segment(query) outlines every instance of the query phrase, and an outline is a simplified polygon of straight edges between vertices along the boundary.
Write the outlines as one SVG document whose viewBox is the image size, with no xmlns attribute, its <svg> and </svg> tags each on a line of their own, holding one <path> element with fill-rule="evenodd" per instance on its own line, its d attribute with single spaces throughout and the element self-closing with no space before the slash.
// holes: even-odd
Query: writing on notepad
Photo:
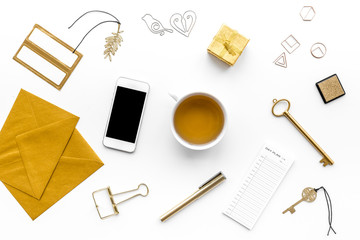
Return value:
<svg viewBox="0 0 360 240">
<path fill-rule="evenodd" d="M 268 145 L 264 145 L 254 161 L 251 167 L 247 173 L 240 187 L 230 203 L 226 208 L 223 213 L 244 226 L 250 230 L 252 229 L 266 206 L 291 166 L 293 162 L 292 160 L 285 158 L 282 152 L 280 152 L 276 149 Z"/>
</svg>

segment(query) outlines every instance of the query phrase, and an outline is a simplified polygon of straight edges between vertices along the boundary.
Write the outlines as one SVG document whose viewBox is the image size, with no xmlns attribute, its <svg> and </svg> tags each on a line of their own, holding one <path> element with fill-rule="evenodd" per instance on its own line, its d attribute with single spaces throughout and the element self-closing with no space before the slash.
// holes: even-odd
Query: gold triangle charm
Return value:
<svg viewBox="0 0 360 240">
<path fill-rule="evenodd" d="M 284 51 L 274 62 L 276 65 L 286 68 L 287 68 L 287 64 L 286 55 Z"/>
</svg>

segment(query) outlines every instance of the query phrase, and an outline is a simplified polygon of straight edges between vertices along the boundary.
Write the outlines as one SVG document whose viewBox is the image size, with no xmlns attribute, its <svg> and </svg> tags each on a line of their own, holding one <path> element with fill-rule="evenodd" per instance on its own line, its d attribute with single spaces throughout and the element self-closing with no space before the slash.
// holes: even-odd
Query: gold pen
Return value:
<svg viewBox="0 0 360 240">
<path fill-rule="evenodd" d="M 205 194 L 214 188 L 226 179 L 226 177 L 221 173 L 223 172 L 220 172 L 217 174 L 202 185 L 201 185 L 197 191 L 170 210 L 163 215 L 162 215 L 160 219 L 163 223 L 165 221 L 173 215 L 181 210 Z"/>
</svg>

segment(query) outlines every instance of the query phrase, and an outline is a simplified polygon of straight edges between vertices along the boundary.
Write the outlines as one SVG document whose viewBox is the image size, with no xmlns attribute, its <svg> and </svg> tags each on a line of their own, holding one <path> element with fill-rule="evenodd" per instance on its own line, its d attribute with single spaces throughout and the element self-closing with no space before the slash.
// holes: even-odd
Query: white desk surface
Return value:
<svg viewBox="0 0 360 240">
<path fill-rule="evenodd" d="M 1 29 L 0 34 L 0 125 L 2 126 L 20 89 L 24 89 L 79 116 L 78 129 L 105 164 L 105 165 L 33 222 L 4 186 L 0 185 L 0 239 L 98 239 L 102 238 L 145 239 L 219 239 L 353 239 L 358 233 L 360 164 L 358 157 L 360 84 L 359 75 L 360 33 L 356 27 L 360 19 L 358 1 L 319 0 L 315 1 L 276 0 L 240 1 L 106 1 L 56 1 L 3 1 L 0 16 Z M 122 23 L 124 42 L 111 64 L 102 57 L 104 38 L 117 29 L 114 24 L 103 25 L 92 32 L 79 48 L 84 57 L 62 90 L 56 90 L 13 60 L 13 56 L 36 22 L 73 47 L 96 22 L 110 19 L 100 14 L 89 15 L 70 30 L 66 28 L 81 14 L 93 8 L 108 11 L 118 17 Z M 224 208 L 238 187 L 242 178 L 262 145 L 266 141 L 279 146 L 296 161 L 251 232 L 222 214 Z M 187 150 L 176 142 L 170 130 L 170 117 L 174 102 L 168 95 L 169 90 L 180 95 L 195 90 L 207 91 L 221 99 L 229 114 L 229 128 L 223 140 L 212 149 L 198 152 Z M 105 148 L 101 143 L 116 79 L 123 76 L 146 81 L 152 86 L 136 152 L 129 154 Z M 97 215 L 91 194 L 94 190 L 111 185 L 114 192 L 135 188 L 141 181 L 149 185 L 150 193 L 147 198 L 137 198 L 120 206 L 120 216 L 101 221 Z M 229 67 L 205 51 L 223 22 L 251 39 L 246 49 L 233 67 Z M 197 21 L 188 39 L 176 32 L 162 36 L 152 34 L 141 19 L 147 12 L 170 28 L 169 19 L 174 12 L 184 13 L 188 9 L 197 13 Z M 334 166 L 324 168 L 319 163 L 321 156 L 285 118 L 276 118 L 271 114 L 272 98 L 288 98 L 292 104 L 290 112 L 335 161 Z M 228 177 L 224 183 L 165 223 L 160 222 L 158 217 L 194 191 L 206 180 L 220 170 Z M 303 203 L 297 207 L 296 213 L 283 215 L 282 211 L 300 198 L 302 189 L 309 186 L 314 187 L 325 186 L 333 202 L 333 226 L 338 234 L 325 237 L 328 228 L 326 203 L 322 192 L 314 203 Z M 314 84 L 337 72 L 347 94 L 328 104 L 324 104 Z M 302 45 L 292 55 L 287 54 L 288 68 L 277 67 L 272 63 L 284 50 L 280 43 L 292 33 Z M 316 42 L 323 42 L 329 50 L 323 59 L 315 59 L 309 54 L 310 46 Z M 305 4 L 315 7 L 316 15 L 312 22 L 303 22 L 298 13 Z"/>
</svg>

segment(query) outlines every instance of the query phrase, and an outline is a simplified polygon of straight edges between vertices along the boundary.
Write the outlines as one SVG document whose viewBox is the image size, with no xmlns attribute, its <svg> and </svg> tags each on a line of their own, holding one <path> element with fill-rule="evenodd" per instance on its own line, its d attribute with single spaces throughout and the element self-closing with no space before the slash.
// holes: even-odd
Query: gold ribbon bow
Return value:
<svg viewBox="0 0 360 240">
<path fill-rule="evenodd" d="M 220 52 L 219 56 L 221 57 L 225 57 L 224 56 L 227 52 L 233 56 L 241 53 L 241 51 L 237 46 L 233 44 L 233 41 L 238 34 L 238 32 L 236 31 L 232 31 L 230 34 L 222 33 L 215 36 L 214 39 L 215 40 L 223 45 L 224 45 L 224 49 Z"/>
</svg>

